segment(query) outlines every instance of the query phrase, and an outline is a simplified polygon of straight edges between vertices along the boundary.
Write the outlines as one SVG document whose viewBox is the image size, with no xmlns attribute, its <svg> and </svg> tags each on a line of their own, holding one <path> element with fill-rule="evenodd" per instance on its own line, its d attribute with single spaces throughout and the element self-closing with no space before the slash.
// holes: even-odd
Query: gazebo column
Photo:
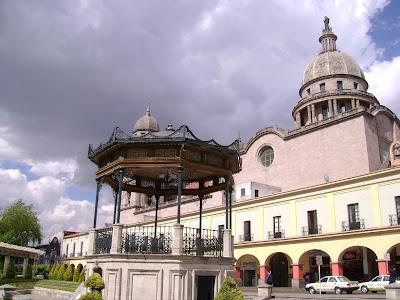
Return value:
<svg viewBox="0 0 400 300">
<path fill-rule="evenodd" d="M 333 107 L 332 100 L 328 100 L 328 116 L 331 117 L 333 116 Z"/>
<path fill-rule="evenodd" d="M 23 261 L 22 276 L 24 278 L 26 278 L 27 274 L 27 271 L 29 262 L 29 258 L 27 257 L 25 257 Z"/>
<path fill-rule="evenodd" d="M 309 104 L 307 107 L 307 122 L 306 124 L 308 125 L 312 123 L 311 114 L 311 107 Z"/>
<path fill-rule="evenodd" d="M 225 227 L 226 229 L 230 229 L 229 224 L 229 194 L 230 190 L 229 181 L 229 177 L 227 176 L 225 176 L 225 184 L 226 182 L 225 191 Z"/>
<path fill-rule="evenodd" d="M 5 275 L 6 275 L 9 269 L 10 263 L 10 256 L 8 256 L 6 255 L 4 260 L 3 273 Z"/>
<path fill-rule="evenodd" d="M 158 217 L 159 203 L 160 195 L 155 195 L 156 202 L 155 215 L 155 223 L 154 236 L 156 239 L 157 235 L 157 231 L 158 221 Z"/>
<path fill-rule="evenodd" d="M 351 99 L 351 108 L 354 109 L 355 107 L 355 99 Z"/>
<path fill-rule="evenodd" d="M 122 191 L 123 177 L 124 173 L 123 169 L 118 169 L 117 173 L 118 185 L 117 205 L 117 213 L 116 222 L 119 223 L 120 223 L 120 215 L 121 201 Z"/>
<path fill-rule="evenodd" d="M 181 210 L 181 205 L 182 187 L 182 180 L 183 166 L 179 165 L 177 169 L 178 177 L 178 185 L 177 206 L 177 224 L 180 224 Z"/>
<path fill-rule="evenodd" d="M 337 99 L 333 99 L 333 116 L 336 116 L 338 113 L 337 107 L 338 109 L 337 104 Z"/>
<path fill-rule="evenodd" d="M 113 189 L 114 205 L 113 223 L 114 224 L 116 223 L 117 209 L 117 199 L 118 191 L 114 189 Z"/>
<path fill-rule="evenodd" d="M 101 179 L 96 179 L 97 186 L 96 187 L 96 191 L 95 208 L 94 215 L 93 228 L 96 228 L 97 218 L 98 203 L 99 199 L 99 195 L 102 185 Z"/>
</svg>

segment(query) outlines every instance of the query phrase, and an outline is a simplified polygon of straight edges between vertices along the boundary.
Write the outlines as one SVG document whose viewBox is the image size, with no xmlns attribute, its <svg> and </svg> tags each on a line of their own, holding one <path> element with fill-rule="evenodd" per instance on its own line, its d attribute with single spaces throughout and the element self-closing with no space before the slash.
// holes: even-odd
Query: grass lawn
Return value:
<svg viewBox="0 0 400 300">
<path fill-rule="evenodd" d="M 52 289 L 61 290 L 70 292 L 74 292 L 78 287 L 81 284 L 78 282 L 67 281 L 49 280 L 40 280 L 34 285 L 37 287 L 47 288 Z"/>
<path fill-rule="evenodd" d="M 17 278 L 15 279 L 4 279 L 0 281 L 0 285 L 7 284 L 9 284 L 18 288 L 27 289 L 32 289 L 35 284 L 38 280 L 36 279 L 27 279 Z"/>
</svg>

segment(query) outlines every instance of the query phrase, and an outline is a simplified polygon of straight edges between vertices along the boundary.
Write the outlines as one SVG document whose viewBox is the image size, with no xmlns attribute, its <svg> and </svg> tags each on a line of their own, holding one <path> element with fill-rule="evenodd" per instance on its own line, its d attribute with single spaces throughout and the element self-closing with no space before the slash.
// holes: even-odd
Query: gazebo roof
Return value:
<svg viewBox="0 0 400 300">
<path fill-rule="evenodd" d="M 187 125 L 181 125 L 177 130 L 172 129 L 155 132 L 149 132 L 141 136 L 129 135 L 118 127 L 115 128 L 107 142 L 100 144 L 95 150 L 90 143 L 88 150 L 88 158 L 96 163 L 95 157 L 114 146 L 120 144 L 134 144 L 157 143 L 180 143 L 184 142 L 200 146 L 205 146 L 212 149 L 234 154 L 239 152 L 239 142 L 237 139 L 229 145 L 225 146 L 218 143 L 213 139 L 204 141 L 196 137 Z"/>
<path fill-rule="evenodd" d="M 149 132 L 138 135 L 129 135 L 119 128 L 115 128 L 107 142 L 101 144 L 95 149 L 89 144 L 88 158 L 98 166 L 96 177 L 116 189 L 118 184 L 117 173 L 123 171 L 123 190 L 148 194 L 163 195 L 171 195 L 176 194 L 177 186 L 175 181 L 178 167 L 182 167 L 183 177 L 183 194 L 190 195 L 196 195 L 205 194 L 223 189 L 225 185 L 226 178 L 231 178 L 232 174 L 240 171 L 239 141 L 235 140 L 232 144 L 225 146 L 218 143 L 213 139 L 205 141 L 198 139 L 187 126 L 183 125 L 175 130 L 169 125 L 166 131 Z"/>
</svg>

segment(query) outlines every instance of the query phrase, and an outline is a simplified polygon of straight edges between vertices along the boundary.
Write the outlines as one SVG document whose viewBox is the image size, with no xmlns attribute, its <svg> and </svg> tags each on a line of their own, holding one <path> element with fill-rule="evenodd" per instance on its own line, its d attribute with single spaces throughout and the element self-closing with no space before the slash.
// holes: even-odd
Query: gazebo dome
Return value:
<svg viewBox="0 0 400 300">
<path fill-rule="evenodd" d="M 304 72 L 303 80 L 303 84 L 304 84 L 320 77 L 332 75 L 351 75 L 365 79 L 364 74 L 357 62 L 353 58 L 346 54 L 342 52 L 336 50 L 332 51 L 322 52 L 309 63 Z"/>
<path fill-rule="evenodd" d="M 143 133 L 152 132 L 158 132 L 159 130 L 159 125 L 157 121 L 150 113 L 150 107 L 147 107 L 147 109 L 145 115 L 139 118 L 136 122 L 133 129 L 133 133 L 134 135 Z"/>
</svg>

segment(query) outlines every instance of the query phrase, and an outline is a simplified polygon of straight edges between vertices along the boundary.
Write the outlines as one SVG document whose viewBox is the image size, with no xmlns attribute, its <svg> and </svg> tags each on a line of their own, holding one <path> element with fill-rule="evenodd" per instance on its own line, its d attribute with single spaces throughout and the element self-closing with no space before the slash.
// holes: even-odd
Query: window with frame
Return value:
<svg viewBox="0 0 400 300">
<path fill-rule="evenodd" d="M 328 118 L 328 107 L 326 106 L 322 106 L 321 108 L 323 119 L 324 120 Z"/>
<path fill-rule="evenodd" d="M 356 89 L 357 91 L 358 87 L 358 83 L 356 82 L 354 82 L 354 89 Z"/>
<path fill-rule="evenodd" d="M 337 89 L 340 91 L 344 90 L 343 89 L 343 82 L 341 81 L 337 81 Z"/>
<path fill-rule="evenodd" d="M 75 251 L 76 243 L 73 243 L 73 249 L 72 256 L 75 257 Z"/>
<path fill-rule="evenodd" d="M 244 236 L 243 240 L 246 241 L 251 241 L 251 222 L 249 221 L 244 221 Z"/>
<path fill-rule="evenodd" d="M 307 94 L 310 95 L 310 88 L 307 89 Z"/>
<path fill-rule="evenodd" d="M 255 189 L 255 198 L 259 197 L 259 190 L 257 189 Z"/>
<path fill-rule="evenodd" d="M 308 225 L 308 234 L 318 234 L 318 227 L 317 214 L 317 210 L 307 211 Z"/>
<path fill-rule="evenodd" d="M 320 92 L 325 92 L 326 90 L 326 88 L 325 83 L 321 83 L 320 86 Z"/>
<path fill-rule="evenodd" d="M 396 210 L 397 220 L 397 224 L 400 224 L 400 196 L 396 196 L 395 199 Z"/>
<path fill-rule="evenodd" d="M 359 209 L 359 205 L 358 203 L 348 204 L 348 217 L 349 229 L 351 230 L 360 229 L 360 224 Z"/>
<path fill-rule="evenodd" d="M 246 195 L 245 190 L 245 188 L 242 188 L 241 191 L 241 197 L 244 197 Z"/>
<path fill-rule="evenodd" d="M 81 242 L 80 251 L 80 256 L 84 255 L 83 254 L 83 242 Z"/>
<path fill-rule="evenodd" d="M 223 238 L 224 225 L 218 225 L 218 235 L 220 239 Z"/>
<path fill-rule="evenodd" d="M 274 238 L 280 238 L 282 237 L 281 226 L 281 216 L 274 216 L 273 219 L 273 232 Z"/>
<path fill-rule="evenodd" d="M 260 151 L 259 157 L 261 164 L 265 167 L 269 167 L 272 163 L 274 159 L 274 152 L 272 148 L 273 147 L 267 146 Z"/>
<path fill-rule="evenodd" d="M 69 252 L 68 254 L 69 250 L 69 244 L 67 244 L 66 247 L 66 253 L 65 253 L 67 257 L 68 257 Z"/>
</svg>

